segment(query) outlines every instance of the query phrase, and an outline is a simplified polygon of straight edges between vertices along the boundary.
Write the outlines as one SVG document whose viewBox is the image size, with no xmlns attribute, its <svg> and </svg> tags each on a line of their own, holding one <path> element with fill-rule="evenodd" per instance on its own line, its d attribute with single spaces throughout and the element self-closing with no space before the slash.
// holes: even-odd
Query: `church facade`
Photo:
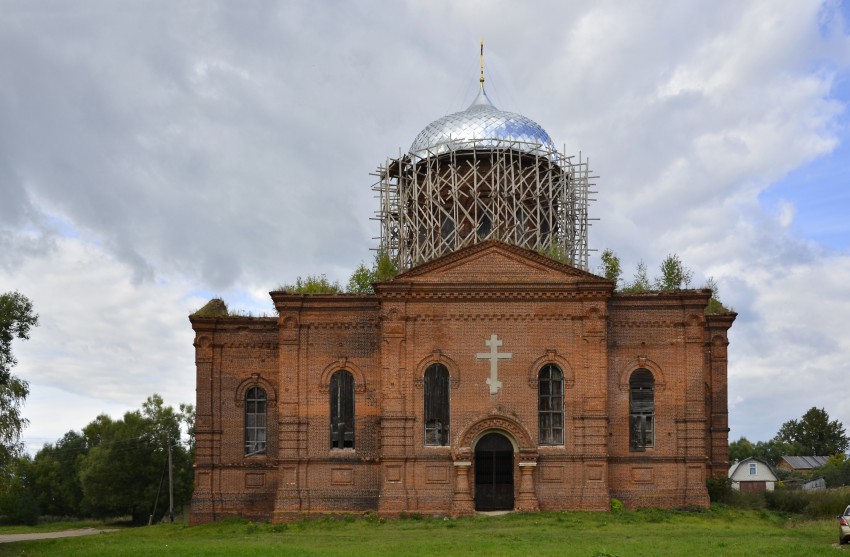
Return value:
<svg viewBox="0 0 850 557">
<path fill-rule="evenodd" d="M 372 511 L 387 515 L 409 512 L 457 516 L 495 509 L 526 511 L 566 509 L 606 510 L 614 497 L 629 507 L 707 506 L 706 476 L 725 474 L 727 466 L 726 337 L 735 315 L 704 315 L 709 290 L 629 295 L 614 292 L 612 282 L 516 246 L 490 240 L 459 250 L 376 285 L 375 295 L 270 293 L 279 317 L 193 317 L 197 367 L 196 474 L 191 520 L 195 524 L 231 516 L 279 520 L 318 514 Z"/>
<path fill-rule="evenodd" d="M 588 272 L 587 202 L 591 184 L 587 163 L 559 153 L 544 129 L 524 116 L 495 109 L 484 91 L 482 69 L 481 90 L 469 109 L 436 120 L 418 135 L 408 152 L 378 169 L 382 251 L 403 271 L 366 294 L 305 294 L 271 291 L 276 317 L 233 316 L 213 304 L 192 315 L 197 376 L 195 488 L 189 522 L 202 523 L 234 516 L 279 521 L 325 514 L 373 512 L 388 516 L 411 513 L 459 516 L 490 510 L 609 510 L 612 497 L 629 507 L 707 507 L 706 477 L 725 476 L 728 467 L 727 344 L 735 313 L 705 314 L 711 291 L 618 293 L 613 282 Z"/>
</svg>

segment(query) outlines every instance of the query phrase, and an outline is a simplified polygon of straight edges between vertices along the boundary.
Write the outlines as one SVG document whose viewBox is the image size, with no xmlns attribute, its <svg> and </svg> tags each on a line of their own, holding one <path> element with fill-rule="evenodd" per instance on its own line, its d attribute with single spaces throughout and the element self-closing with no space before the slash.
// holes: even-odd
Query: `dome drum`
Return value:
<svg viewBox="0 0 850 557">
<path fill-rule="evenodd" d="M 587 270 L 587 206 L 590 181 L 588 161 L 576 161 L 557 151 L 548 135 L 539 125 L 522 116 L 496 110 L 482 90 L 476 101 L 465 111 L 444 117 L 431 124 L 417 136 L 409 152 L 379 168 L 377 174 L 380 180 L 374 187 L 382 203 L 376 215 L 381 223 L 380 249 L 387 252 L 400 269 L 410 268 L 477 242 L 494 239 L 559 256 L 577 267 Z"/>
</svg>

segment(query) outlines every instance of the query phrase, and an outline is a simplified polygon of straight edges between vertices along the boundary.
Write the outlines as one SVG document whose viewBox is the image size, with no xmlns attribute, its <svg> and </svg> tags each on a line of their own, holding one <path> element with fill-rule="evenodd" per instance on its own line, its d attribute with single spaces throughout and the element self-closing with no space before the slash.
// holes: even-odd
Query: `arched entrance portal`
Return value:
<svg viewBox="0 0 850 557">
<path fill-rule="evenodd" d="M 475 447 L 474 459 L 475 467 L 475 511 L 514 510 L 514 449 L 510 440 L 500 433 L 488 433 L 479 440 Z"/>
</svg>

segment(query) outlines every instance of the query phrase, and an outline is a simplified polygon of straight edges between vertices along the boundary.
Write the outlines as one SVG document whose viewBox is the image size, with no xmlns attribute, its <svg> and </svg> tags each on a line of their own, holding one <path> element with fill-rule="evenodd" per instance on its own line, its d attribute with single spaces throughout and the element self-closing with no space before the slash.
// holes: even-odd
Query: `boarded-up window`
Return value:
<svg viewBox="0 0 850 557">
<path fill-rule="evenodd" d="M 631 450 L 640 451 L 654 446 L 654 379 L 651 373 L 645 369 L 639 369 L 632 373 L 630 380 L 630 444 Z"/>
<path fill-rule="evenodd" d="M 563 373 L 559 367 L 549 364 L 541 369 L 538 376 L 538 403 L 539 425 L 539 445 L 562 445 L 564 441 L 564 409 L 563 386 Z"/>
<path fill-rule="evenodd" d="M 334 373 L 331 378 L 330 387 L 330 428 L 331 448 L 354 448 L 354 382 L 353 375 L 345 369 Z"/>
<path fill-rule="evenodd" d="M 245 396 L 245 419 L 244 421 L 245 455 L 248 456 L 266 453 L 267 427 L 267 399 L 265 390 L 257 386 L 248 389 Z"/>
<path fill-rule="evenodd" d="M 449 400 L 449 371 L 443 364 L 433 364 L 426 369 L 424 377 L 425 437 L 425 445 L 445 446 L 449 444 L 449 429 L 450 423 Z"/>
</svg>

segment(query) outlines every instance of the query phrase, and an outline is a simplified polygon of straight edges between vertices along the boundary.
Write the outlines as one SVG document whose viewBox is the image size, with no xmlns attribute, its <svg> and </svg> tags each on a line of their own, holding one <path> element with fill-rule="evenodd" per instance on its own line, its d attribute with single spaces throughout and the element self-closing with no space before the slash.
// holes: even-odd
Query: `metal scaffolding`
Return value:
<svg viewBox="0 0 850 557">
<path fill-rule="evenodd" d="M 444 144 L 390 159 L 375 172 L 378 181 L 373 187 L 381 203 L 375 218 L 380 221 L 380 249 L 387 253 L 401 271 L 478 242 L 493 239 L 565 258 L 573 266 L 588 270 L 588 205 L 595 176 L 591 176 L 588 159 L 568 157 L 547 145 L 500 139 L 453 140 L 449 151 Z"/>
</svg>

